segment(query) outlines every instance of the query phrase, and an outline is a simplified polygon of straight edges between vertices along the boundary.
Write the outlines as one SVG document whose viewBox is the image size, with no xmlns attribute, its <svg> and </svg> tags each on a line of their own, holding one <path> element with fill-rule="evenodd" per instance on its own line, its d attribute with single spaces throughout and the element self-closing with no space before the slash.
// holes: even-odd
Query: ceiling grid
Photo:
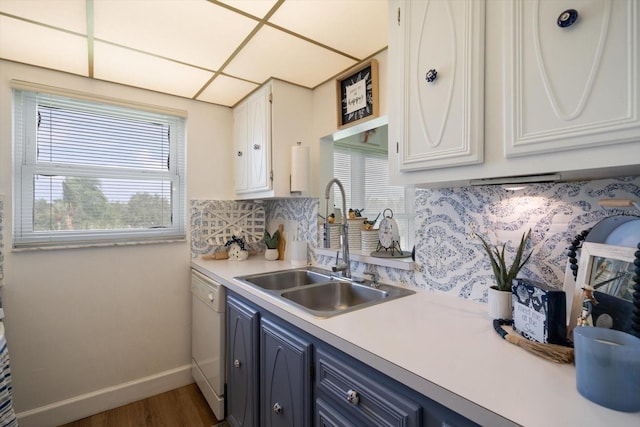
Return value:
<svg viewBox="0 0 640 427">
<path fill-rule="evenodd" d="M 313 89 L 387 47 L 387 0 L 51 0 L 0 0 L 0 58 L 116 83 L 226 106 L 233 106 L 271 77 Z"/>
</svg>

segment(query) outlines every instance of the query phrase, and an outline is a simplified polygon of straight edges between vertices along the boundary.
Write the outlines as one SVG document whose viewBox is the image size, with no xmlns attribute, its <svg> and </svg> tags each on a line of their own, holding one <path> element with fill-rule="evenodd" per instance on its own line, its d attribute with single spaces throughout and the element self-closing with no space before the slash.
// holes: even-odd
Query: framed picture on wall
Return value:
<svg viewBox="0 0 640 427">
<path fill-rule="evenodd" d="M 337 105 L 337 126 L 339 130 L 379 116 L 378 82 L 378 65 L 376 59 L 371 60 L 352 69 L 336 79 Z"/>
</svg>

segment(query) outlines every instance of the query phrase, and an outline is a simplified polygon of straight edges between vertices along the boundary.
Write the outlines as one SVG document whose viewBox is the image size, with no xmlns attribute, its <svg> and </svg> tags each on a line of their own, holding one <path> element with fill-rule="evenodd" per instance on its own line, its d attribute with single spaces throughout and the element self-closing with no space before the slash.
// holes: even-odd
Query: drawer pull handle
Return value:
<svg viewBox="0 0 640 427">
<path fill-rule="evenodd" d="M 437 70 L 435 69 L 430 69 L 427 73 L 425 77 L 426 81 L 430 83 L 431 83 L 435 81 L 437 77 Z"/>
<path fill-rule="evenodd" d="M 240 368 L 241 364 L 241 362 L 237 359 L 235 360 L 234 360 L 233 364 L 235 368 Z"/>
<path fill-rule="evenodd" d="M 578 12 L 574 9 L 569 9 L 562 12 L 557 19 L 557 25 L 562 28 L 567 28 L 574 24 L 578 18 Z"/>
<path fill-rule="evenodd" d="M 243 153 L 242 151 L 238 151 L 237 154 L 238 157 L 240 157 L 244 154 Z"/>
<path fill-rule="evenodd" d="M 349 390 L 348 392 L 347 390 L 346 398 L 349 403 L 353 405 L 358 405 L 360 400 L 359 394 L 354 390 Z"/>
<path fill-rule="evenodd" d="M 253 150 L 259 150 L 261 147 L 262 146 L 258 144 L 254 144 L 253 148 L 255 149 Z"/>
<path fill-rule="evenodd" d="M 283 410 L 282 406 L 278 403 L 275 403 L 273 406 L 273 411 L 276 415 L 280 415 L 281 414 Z"/>
</svg>

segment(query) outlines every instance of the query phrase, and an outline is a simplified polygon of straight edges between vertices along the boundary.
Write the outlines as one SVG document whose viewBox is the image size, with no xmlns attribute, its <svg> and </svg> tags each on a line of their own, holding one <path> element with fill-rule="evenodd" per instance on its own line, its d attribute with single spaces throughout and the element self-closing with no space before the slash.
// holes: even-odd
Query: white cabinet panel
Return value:
<svg viewBox="0 0 640 427">
<path fill-rule="evenodd" d="M 635 0 L 568 0 L 546 1 L 515 0 L 508 2 L 504 23 L 508 29 L 506 59 L 506 88 L 505 155 L 509 157 L 537 153 L 552 152 L 638 140 L 640 136 L 640 106 L 639 75 L 640 55 L 638 29 L 639 3 Z M 578 14 L 574 24 L 562 28 L 557 22 L 562 12 L 573 8 Z"/>
<path fill-rule="evenodd" d="M 271 106 L 270 102 L 271 90 L 271 85 L 265 85 L 252 94 L 249 98 L 234 109 L 234 138 L 236 151 L 235 164 L 235 190 L 238 194 L 250 192 L 269 190 L 271 186 L 270 174 L 271 166 L 271 158 L 270 154 L 271 144 Z"/>
<path fill-rule="evenodd" d="M 398 78 L 397 87 L 402 90 L 396 115 L 391 113 L 390 126 L 402 128 L 399 146 L 400 161 L 398 166 L 401 171 L 422 170 L 479 163 L 483 161 L 484 53 L 484 1 L 437 0 L 421 1 L 392 2 L 389 13 L 396 18 L 396 28 L 391 28 L 390 32 L 399 32 L 399 36 L 390 38 L 390 50 L 397 49 L 400 53 L 399 61 L 390 63 L 390 67 L 400 68 L 393 74 Z M 436 70 L 435 80 L 429 81 L 430 70 Z"/>
</svg>

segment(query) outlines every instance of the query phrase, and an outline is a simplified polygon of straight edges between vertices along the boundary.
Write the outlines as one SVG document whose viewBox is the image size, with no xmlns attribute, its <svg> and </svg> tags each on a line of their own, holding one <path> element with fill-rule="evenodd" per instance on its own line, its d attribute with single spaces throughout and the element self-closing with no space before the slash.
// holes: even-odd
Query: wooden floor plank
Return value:
<svg viewBox="0 0 640 427">
<path fill-rule="evenodd" d="M 60 427 L 171 427 L 179 426 L 202 427 L 210 427 L 219 423 L 196 384 L 186 386 L 117 408 L 66 424 Z"/>
</svg>

